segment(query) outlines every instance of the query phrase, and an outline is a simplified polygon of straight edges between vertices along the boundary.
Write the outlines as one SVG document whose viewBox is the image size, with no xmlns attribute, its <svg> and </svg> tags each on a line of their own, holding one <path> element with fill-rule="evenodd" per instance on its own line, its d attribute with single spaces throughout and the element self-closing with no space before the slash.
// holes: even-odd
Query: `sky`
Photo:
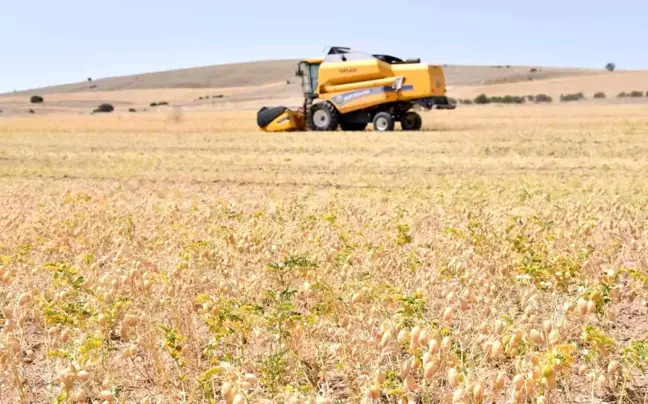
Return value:
<svg viewBox="0 0 648 404">
<path fill-rule="evenodd" d="M 292 59 L 320 56 L 327 46 L 347 46 L 371 53 L 391 54 L 403 58 L 419 57 L 426 63 L 453 64 L 558 66 L 603 68 L 609 61 L 615 63 L 618 69 L 648 69 L 648 0 L 589 1 L 579 0 L 458 1 L 392 0 L 353 1 L 349 0 L 306 1 L 184 0 L 122 0 L 100 1 L 60 0 L 56 1 L 36 0 L 26 2 L 3 0 L 0 4 L 0 92 L 36 88 L 42 86 L 82 81 L 89 77 L 98 78 L 243 61 L 271 59 Z"/>
</svg>

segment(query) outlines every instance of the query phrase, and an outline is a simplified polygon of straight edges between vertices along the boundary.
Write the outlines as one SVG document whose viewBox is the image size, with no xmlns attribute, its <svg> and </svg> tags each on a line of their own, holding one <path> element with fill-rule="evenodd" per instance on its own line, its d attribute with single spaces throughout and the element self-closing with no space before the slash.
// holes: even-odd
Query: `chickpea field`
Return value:
<svg viewBox="0 0 648 404">
<path fill-rule="evenodd" d="M 19 118 L 0 121 L 0 403 L 648 403 L 648 107 L 644 105 L 596 106 L 510 106 L 488 106 L 426 113 L 424 132 L 266 134 L 255 131 L 253 114 L 118 115 Z"/>
</svg>

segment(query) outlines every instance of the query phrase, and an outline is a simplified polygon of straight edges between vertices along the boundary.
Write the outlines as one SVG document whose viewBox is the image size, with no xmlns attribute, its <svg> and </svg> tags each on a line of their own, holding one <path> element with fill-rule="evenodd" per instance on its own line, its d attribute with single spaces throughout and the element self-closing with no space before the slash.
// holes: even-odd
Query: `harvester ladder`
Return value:
<svg viewBox="0 0 648 404">
<path fill-rule="evenodd" d="M 307 129 L 309 124 L 311 116 L 311 112 L 313 101 L 312 97 L 309 96 L 309 94 L 303 94 L 305 95 L 304 100 L 304 105 L 303 103 L 305 122 L 307 127 Z"/>
<path fill-rule="evenodd" d="M 304 97 L 304 101 L 303 106 L 306 125 L 310 122 L 311 114 L 311 109 L 313 102 L 313 98 L 314 98 L 312 90 L 311 81 L 312 80 L 309 70 L 303 73 L 301 82 L 302 86 L 302 92 Z"/>
</svg>

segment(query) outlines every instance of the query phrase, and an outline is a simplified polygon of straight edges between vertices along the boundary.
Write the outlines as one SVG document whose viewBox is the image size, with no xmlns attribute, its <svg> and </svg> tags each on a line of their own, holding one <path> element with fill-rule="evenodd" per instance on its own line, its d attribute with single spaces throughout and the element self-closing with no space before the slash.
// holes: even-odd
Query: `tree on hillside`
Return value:
<svg viewBox="0 0 648 404">
<path fill-rule="evenodd" d="M 481 94 L 475 98 L 474 101 L 475 104 L 487 104 L 491 102 L 491 101 L 486 94 Z"/>
<path fill-rule="evenodd" d="M 615 70 L 616 67 L 615 64 L 610 62 L 611 63 L 608 63 L 605 67 L 605 69 L 611 72 Z"/>
<path fill-rule="evenodd" d="M 94 111 L 93 109 L 93 113 L 109 113 L 114 111 L 114 107 L 110 104 L 100 104 Z"/>
</svg>

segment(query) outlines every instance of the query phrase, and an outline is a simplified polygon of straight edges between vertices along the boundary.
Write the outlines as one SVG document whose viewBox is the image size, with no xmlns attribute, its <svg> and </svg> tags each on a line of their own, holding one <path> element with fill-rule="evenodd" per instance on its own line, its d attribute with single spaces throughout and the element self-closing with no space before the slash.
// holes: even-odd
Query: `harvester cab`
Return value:
<svg viewBox="0 0 648 404">
<path fill-rule="evenodd" d="M 388 55 L 373 55 L 342 47 L 331 47 L 325 57 L 306 59 L 298 63 L 296 75 L 300 77 L 303 96 L 303 107 L 293 111 L 286 107 L 262 108 L 257 115 L 257 123 L 262 130 L 270 132 L 285 131 L 334 131 L 340 128 L 345 131 L 362 131 L 372 122 L 375 131 L 393 131 L 397 121 L 403 130 L 420 130 L 422 125 L 422 117 L 412 108 L 419 106 L 425 109 L 453 109 L 446 96 L 445 77 L 441 66 L 422 64 L 419 59 L 402 59 Z"/>
</svg>

